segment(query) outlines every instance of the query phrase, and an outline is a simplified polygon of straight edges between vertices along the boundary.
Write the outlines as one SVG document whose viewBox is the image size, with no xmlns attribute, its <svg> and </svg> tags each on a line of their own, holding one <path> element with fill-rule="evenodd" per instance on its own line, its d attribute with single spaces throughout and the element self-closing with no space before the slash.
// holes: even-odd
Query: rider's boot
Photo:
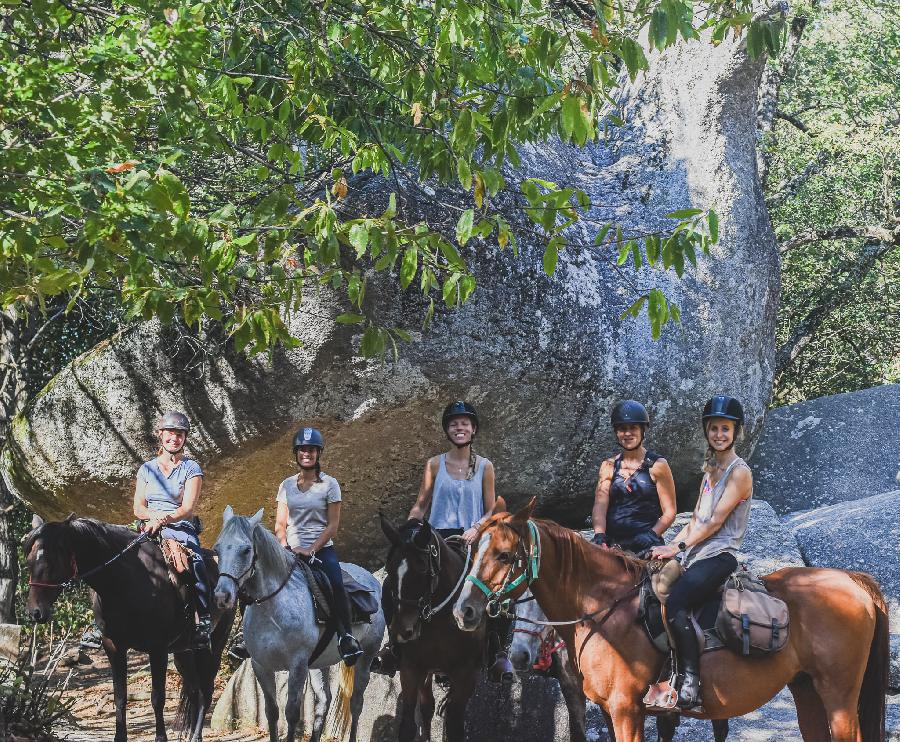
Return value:
<svg viewBox="0 0 900 742">
<path fill-rule="evenodd" d="M 353 666 L 363 653 L 362 649 L 358 641 L 352 634 L 351 614 L 349 598 L 342 584 L 339 589 L 334 589 L 334 584 L 332 583 L 339 639 L 338 647 L 341 658 L 347 666 Z"/>
<path fill-rule="evenodd" d="M 514 670 L 506 651 L 502 650 L 497 652 L 493 663 L 489 670 L 489 679 L 494 682 L 503 683 L 511 682 L 513 678 Z"/>
<path fill-rule="evenodd" d="M 351 633 L 347 632 L 340 635 L 338 643 L 339 654 L 344 662 L 348 667 L 352 667 L 363 653 L 363 651 L 357 639 Z"/>
<path fill-rule="evenodd" d="M 210 611 L 210 596 L 205 563 L 199 554 L 193 554 L 190 561 L 193 577 L 198 616 L 193 639 L 194 649 L 208 649 L 210 645 L 212 626 Z"/>
<path fill-rule="evenodd" d="M 675 645 L 679 673 L 682 677 L 682 681 L 678 695 L 677 706 L 682 709 L 692 709 L 701 705 L 700 679 L 699 665 L 700 651 L 694 627 L 689 614 L 685 610 L 681 610 L 669 619 L 669 626 Z"/>
<path fill-rule="evenodd" d="M 503 683 L 510 683 L 514 675 L 514 670 L 507 651 L 512 639 L 512 631 L 514 623 L 514 618 L 502 613 L 497 616 L 489 619 L 489 648 L 494 651 L 494 660 L 488 672 L 489 679 L 494 682 Z"/>
<path fill-rule="evenodd" d="M 374 658 L 369 671 L 393 677 L 399 669 L 400 660 L 399 655 L 399 648 L 395 648 L 389 639 Z"/>
</svg>

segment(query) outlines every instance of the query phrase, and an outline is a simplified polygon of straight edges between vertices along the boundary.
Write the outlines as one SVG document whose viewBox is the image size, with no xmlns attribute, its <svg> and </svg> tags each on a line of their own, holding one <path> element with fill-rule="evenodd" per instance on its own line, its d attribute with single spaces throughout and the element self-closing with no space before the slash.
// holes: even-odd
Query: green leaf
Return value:
<svg viewBox="0 0 900 742">
<path fill-rule="evenodd" d="M 358 258 L 362 257 L 366 250 L 369 240 L 369 231 L 367 226 L 363 223 L 357 223 L 352 226 L 349 233 L 349 240 L 351 244 L 356 250 L 356 254 Z"/>
<path fill-rule="evenodd" d="M 580 106 L 580 102 L 577 96 L 570 94 L 563 102 L 560 115 L 560 120 L 561 134 L 563 139 L 571 139 L 576 128 L 577 122 L 581 117 Z"/>
<path fill-rule="evenodd" d="M 344 313 L 336 316 L 336 322 L 340 324 L 358 324 L 365 321 L 366 317 L 363 315 L 352 313 Z"/>
<path fill-rule="evenodd" d="M 636 241 L 629 241 L 630 248 L 634 259 L 635 266 L 635 270 L 641 270 L 643 263 L 642 258 L 639 246 Z"/>
<path fill-rule="evenodd" d="M 666 215 L 666 218 L 673 219 L 678 219 L 682 220 L 690 218 L 699 214 L 703 213 L 703 209 L 691 208 L 686 208 L 671 212 Z"/>
<path fill-rule="evenodd" d="M 717 243 L 719 234 L 719 223 L 718 216 L 714 210 L 709 210 L 708 221 L 710 239 L 712 243 Z"/>
<path fill-rule="evenodd" d="M 557 266 L 560 247 L 564 245 L 564 239 L 560 237 L 555 237 L 548 242 L 543 255 L 543 268 L 546 275 L 550 276 L 554 273 Z"/>
<path fill-rule="evenodd" d="M 465 245 L 472 236 L 472 232 L 474 217 L 474 213 L 473 209 L 467 209 L 459 218 L 456 228 L 456 239 L 460 245 Z"/>
<path fill-rule="evenodd" d="M 445 240 L 441 240 L 439 243 L 439 248 L 441 252 L 450 265 L 459 269 L 464 269 L 465 265 L 459 253 L 454 246 Z"/>
<path fill-rule="evenodd" d="M 457 162 L 457 174 L 460 184 L 464 190 L 469 191 L 472 184 L 472 176 L 469 164 L 466 158 L 460 158 Z"/>
<path fill-rule="evenodd" d="M 606 223 L 600 230 L 594 240 L 594 245 L 598 246 L 602 244 L 606 237 L 613 228 L 615 224 L 611 223 Z"/>
<path fill-rule="evenodd" d="M 418 266 L 418 249 L 414 246 L 406 249 L 401 265 L 400 274 L 400 278 L 401 286 L 405 289 L 409 286 L 416 274 Z"/>
<path fill-rule="evenodd" d="M 371 326 L 366 328 L 361 341 L 360 348 L 360 353 L 367 358 L 371 358 L 383 355 L 385 347 L 385 341 L 381 330 Z"/>
<path fill-rule="evenodd" d="M 626 317 L 631 316 L 635 318 L 639 316 L 641 309 L 648 298 L 646 294 L 641 296 L 620 315 L 620 320 L 624 320 Z"/>
</svg>

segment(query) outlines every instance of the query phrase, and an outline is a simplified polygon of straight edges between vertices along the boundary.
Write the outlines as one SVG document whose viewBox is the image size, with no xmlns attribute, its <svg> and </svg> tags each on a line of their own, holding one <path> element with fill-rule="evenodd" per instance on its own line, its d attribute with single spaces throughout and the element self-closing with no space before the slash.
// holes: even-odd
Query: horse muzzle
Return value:
<svg viewBox="0 0 900 742">
<path fill-rule="evenodd" d="M 483 609 L 479 609 L 469 601 L 461 600 L 454 606 L 453 612 L 458 628 L 464 631 L 474 631 L 480 624 L 484 613 Z"/>
<path fill-rule="evenodd" d="M 32 621 L 36 623 L 47 623 L 51 618 L 53 613 L 52 608 L 43 608 L 39 606 L 35 606 L 27 610 L 27 614 Z"/>
<path fill-rule="evenodd" d="M 214 599 L 217 607 L 222 610 L 229 610 L 234 607 L 237 598 L 235 587 L 231 582 L 220 578 L 216 585 L 213 594 Z"/>
</svg>

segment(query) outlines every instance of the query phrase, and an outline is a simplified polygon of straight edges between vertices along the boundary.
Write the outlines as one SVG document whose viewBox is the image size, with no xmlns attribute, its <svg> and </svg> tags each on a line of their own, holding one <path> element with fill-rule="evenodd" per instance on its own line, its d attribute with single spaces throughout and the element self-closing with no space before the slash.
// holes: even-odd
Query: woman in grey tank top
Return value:
<svg viewBox="0 0 900 742">
<path fill-rule="evenodd" d="M 701 704 L 699 665 L 700 650 L 691 619 L 691 611 L 701 607 L 715 593 L 737 566 L 736 554 L 742 542 L 748 521 L 753 488 L 752 475 L 748 466 L 733 450 L 744 421 L 744 413 L 739 400 L 721 394 L 711 399 L 705 406 L 702 420 L 708 448 L 700 494 L 691 519 L 669 545 L 654 547 L 651 558 L 668 559 L 681 554 L 685 572 L 672 588 L 666 604 L 666 616 L 678 660 L 678 673 L 681 679 L 677 704 L 682 709 L 695 708 Z"/>
</svg>

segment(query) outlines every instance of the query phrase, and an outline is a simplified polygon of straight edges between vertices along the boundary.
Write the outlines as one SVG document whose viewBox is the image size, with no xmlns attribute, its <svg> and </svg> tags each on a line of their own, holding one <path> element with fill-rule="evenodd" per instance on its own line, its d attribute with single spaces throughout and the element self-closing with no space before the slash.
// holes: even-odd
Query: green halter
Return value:
<svg viewBox="0 0 900 742">
<path fill-rule="evenodd" d="M 530 518 L 527 523 L 531 536 L 531 549 L 529 554 L 524 557 L 525 567 L 521 575 L 510 582 L 511 574 L 519 563 L 520 559 L 511 565 L 501 586 L 496 590 L 492 590 L 481 580 L 473 575 L 469 575 L 466 579 L 482 591 L 487 598 L 488 605 L 487 610 L 489 616 L 493 617 L 509 607 L 510 599 L 503 600 L 503 596 L 511 592 L 524 582 L 528 586 L 538 579 L 540 564 L 540 537 L 536 526 Z M 520 537 L 520 547 L 522 542 Z"/>
</svg>

